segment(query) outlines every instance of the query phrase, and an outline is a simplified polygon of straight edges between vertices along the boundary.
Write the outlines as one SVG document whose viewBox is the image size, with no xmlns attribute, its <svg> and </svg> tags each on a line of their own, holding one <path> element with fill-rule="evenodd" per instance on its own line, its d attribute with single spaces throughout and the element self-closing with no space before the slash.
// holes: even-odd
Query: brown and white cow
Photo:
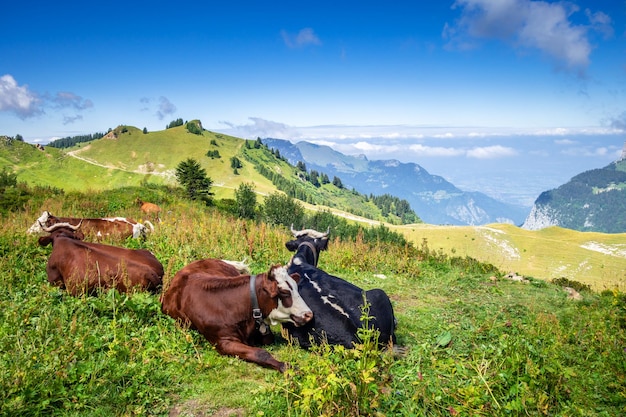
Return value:
<svg viewBox="0 0 626 417">
<path fill-rule="evenodd" d="M 124 239 L 132 236 L 134 238 L 145 238 L 147 234 L 154 231 L 154 226 L 148 221 L 140 223 L 132 219 L 121 217 L 99 218 L 84 218 L 62 217 L 54 216 L 46 210 L 26 232 L 30 234 L 45 232 L 41 225 L 49 227 L 57 223 L 68 223 L 72 225 L 81 225 L 81 230 L 85 236 L 97 239 L 108 237 L 114 237 Z"/>
<path fill-rule="evenodd" d="M 297 281 L 300 277 L 296 274 L 290 276 L 284 266 L 273 265 L 268 272 L 256 275 L 240 274 L 237 267 L 218 259 L 205 259 L 192 263 L 178 271 L 161 298 L 163 312 L 181 323 L 199 331 L 223 355 L 236 356 L 244 360 L 283 372 L 288 364 L 277 360 L 267 351 L 256 346 L 273 343 L 274 337 L 269 327 L 270 324 L 289 322 L 300 327 L 312 319 L 312 312 L 299 295 Z"/>
<path fill-rule="evenodd" d="M 164 270 L 163 266 L 150 251 L 143 249 L 130 249 L 96 243 L 82 241 L 83 236 L 81 224 L 73 225 L 67 223 L 58 223 L 49 227 L 41 225 L 42 229 L 50 234 L 39 238 L 39 245 L 44 246 L 51 244 L 53 248 L 46 267 L 49 282 L 64 288 L 73 295 L 79 295 L 85 293 L 92 293 L 99 288 L 107 289 L 114 288 L 122 292 L 127 292 L 133 289 L 137 288 L 155 292 L 161 287 Z"/>
</svg>

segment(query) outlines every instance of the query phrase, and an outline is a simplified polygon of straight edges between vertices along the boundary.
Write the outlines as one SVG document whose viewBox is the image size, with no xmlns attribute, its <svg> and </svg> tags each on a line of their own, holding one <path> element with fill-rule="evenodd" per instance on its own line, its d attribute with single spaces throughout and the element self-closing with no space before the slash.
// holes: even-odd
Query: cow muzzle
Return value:
<svg viewBox="0 0 626 417">
<path fill-rule="evenodd" d="M 303 326 L 310 321 L 313 317 L 313 313 L 312 311 L 309 311 L 305 312 L 301 315 L 294 315 L 292 314 L 290 318 L 292 318 L 291 319 L 297 328 Z"/>
</svg>

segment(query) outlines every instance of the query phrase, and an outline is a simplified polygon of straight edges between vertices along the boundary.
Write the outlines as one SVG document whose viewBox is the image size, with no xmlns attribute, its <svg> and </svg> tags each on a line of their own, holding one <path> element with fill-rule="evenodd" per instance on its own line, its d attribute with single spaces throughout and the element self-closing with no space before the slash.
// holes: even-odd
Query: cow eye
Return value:
<svg viewBox="0 0 626 417">
<path fill-rule="evenodd" d="M 292 294 L 290 290 L 286 290 L 282 289 L 279 291 L 279 295 L 281 299 L 291 298 Z"/>
</svg>

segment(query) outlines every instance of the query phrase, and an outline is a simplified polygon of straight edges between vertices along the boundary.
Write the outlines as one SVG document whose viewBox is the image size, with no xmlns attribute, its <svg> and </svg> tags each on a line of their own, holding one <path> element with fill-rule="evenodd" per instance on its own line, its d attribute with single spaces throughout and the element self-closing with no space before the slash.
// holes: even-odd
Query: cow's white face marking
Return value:
<svg viewBox="0 0 626 417">
<path fill-rule="evenodd" d="M 273 270 L 274 277 L 277 281 L 279 292 L 283 291 L 287 291 L 291 293 L 291 297 L 292 303 L 290 307 L 286 307 L 279 298 L 277 308 L 273 309 L 267 317 L 272 325 L 284 322 L 291 322 L 297 324 L 293 321 L 292 316 L 301 317 L 312 314 L 311 310 L 299 294 L 297 283 L 287 272 L 286 267 L 280 267 Z"/>
<path fill-rule="evenodd" d="M 345 310 L 340 306 L 331 301 L 331 298 L 336 299 L 335 295 L 329 294 L 323 294 L 321 287 L 306 274 L 304 274 L 305 278 L 307 279 L 320 295 L 321 300 L 322 299 L 323 303 L 329 305 L 341 314 L 349 318 L 350 318 L 349 314 L 345 312 Z"/>
<path fill-rule="evenodd" d="M 27 231 L 28 234 L 41 233 L 45 231 L 41 228 L 41 227 L 40 223 L 45 225 L 48 220 L 49 216 L 49 212 L 48 211 L 44 211 L 43 213 Z"/>
</svg>

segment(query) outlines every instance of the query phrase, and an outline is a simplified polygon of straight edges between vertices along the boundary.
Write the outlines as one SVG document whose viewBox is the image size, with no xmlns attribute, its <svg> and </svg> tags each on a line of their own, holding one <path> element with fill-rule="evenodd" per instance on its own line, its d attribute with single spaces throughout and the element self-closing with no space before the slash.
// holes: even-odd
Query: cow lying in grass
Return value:
<svg viewBox="0 0 626 417">
<path fill-rule="evenodd" d="M 83 241 L 84 236 L 80 229 L 82 224 L 74 225 L 67 223 L 57 223 L 49 227 L 41 225 L 42 229 L 50 235 L 39 237 L 39 245 L 44 246 L 51 244 L 53 248 L 46 267 L 49 282 L 64 288 L 73 295 L 95 292 L 99 288 L 106 289 L 115 288 L 122 292 L 127 292 L 134 288 L 155 292 L 161 287 L 164 270 L 162 265 L 152 253 L 143 249 L 130 249 Z"/>
<path fill-rule="evenodd" d="M 282 326 L 302 347 L 308 348 L 314 343 L 326 342 L 332 345 L 342 345 L 348 348 L 359 342 L 357 331 L 363 325 L 361 321 L 365 299 L 369 305 L 369 327 L 379 331 L 379 344 L 384 347 L 391 343 L 396 344 L 395 330 L 396 322 L 392 305 L 386 293 L 380 289 L 364 290 L 338 277 L 331 275 L 317 267 L 320 252 L 327 249 L 329 232 L 322 233 L 311 229 L 296 231 L 292 229 L 294 239 L 286 243 L 286 248 L 295 253 L 288 264 L 288 273 L 298 273 L 301 278 L 298 284 L 298 289 L 302 297 L 312 310 L 315 317 L 304 326 L 296 327 L 288 323 Z"/>
<path fill-rule="evenodd" d="M 256 275 L 241 274 L 237 267 L 217 259 L 204 259 L 190 264 L 178 271 L 161 298 L 163 312 L 185 325 L 197 330 L 223 355 L 236 356 L 244 360 L 283 372 L 287 365 L 277 360 L 267 351 L 256 346 L 272 343 L 274 338 L 268 325 L 288 322 L 297 327 L 304 325 L 313 318 L 311 310 L 298 294 L 297 275 L 289 275 L 285 267 L 276 265 L 271 267 L 268 272 Z"/>
<path fill-rule="evenodd" d="M 86 218 L 58 217 L 53 215 L 46 210 L 26 232 L 30 234 L 44 232 L 43 226 L 49 227 L 59 223 L 68 223 L 75 226 L 80 224 L 81 232 L 87 237 L 94 239 L 100 239 L 110 237 L 125 239 L 132 236 L 134 238 L 146 238 L 148 234 L 154 231 L 154 226 L 148 221 L 141 223 L 129 218 L 121 217 L 97 218 Z"/>
</svg>

